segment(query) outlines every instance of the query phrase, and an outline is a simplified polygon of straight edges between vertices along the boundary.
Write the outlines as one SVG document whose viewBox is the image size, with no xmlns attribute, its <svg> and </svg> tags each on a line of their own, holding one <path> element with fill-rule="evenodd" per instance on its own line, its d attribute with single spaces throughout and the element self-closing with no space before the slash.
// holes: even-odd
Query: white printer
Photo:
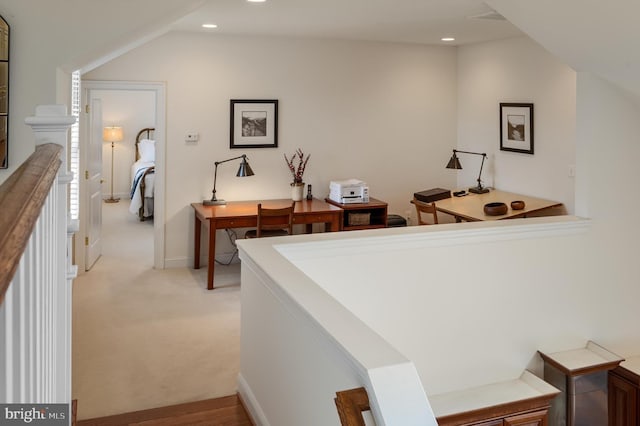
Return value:
<svg viewBox="0 0 640 426">
<path fill-rule="evenodd" d="M 363 181 L 356 179 L 346 179 L 348 180 L 334 181 L 330 181 L 330 189 L 329 198 L 334 201 L 341 204 L 356 203 L 365 203 L 369 202 L 369 189 L 367 184 Z"/>
</svg>

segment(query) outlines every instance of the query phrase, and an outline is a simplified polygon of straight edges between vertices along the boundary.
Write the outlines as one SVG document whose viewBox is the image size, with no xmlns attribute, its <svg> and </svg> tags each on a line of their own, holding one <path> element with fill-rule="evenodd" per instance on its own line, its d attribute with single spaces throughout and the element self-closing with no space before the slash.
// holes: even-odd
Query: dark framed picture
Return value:
<svg viewBox="0 0 640 426">
<path fill-rule="evenodd" d="M 8 168 L 8 132 L 9 110 L 9 33 L 10 29 L 8 24 L 0 15 L 0 169 L 4 169 Z"/>
<path fill-rule="evenodd" d="M 534 154 L 534 111 L 532 103 L 500 103 L 500 150 L 530 154 Z"/>
<path fill-rule="evenodd" d="M 232 99 L 230 102 L 230 148 L 266 148 L 278 146 L 277 136 L 278 104 L 278 100 L 244 100 Z"/>
</svg>

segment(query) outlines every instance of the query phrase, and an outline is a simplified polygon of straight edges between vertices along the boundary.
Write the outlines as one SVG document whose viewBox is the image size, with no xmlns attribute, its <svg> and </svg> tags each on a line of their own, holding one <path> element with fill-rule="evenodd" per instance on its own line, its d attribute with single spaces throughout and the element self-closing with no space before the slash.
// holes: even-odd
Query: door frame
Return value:
<svg viewBox="0 0 640 426">
<path fill-rule="evenodd" d="M 165 269 L 165 234 L 164 230 L 165 216 L 166 137 L 166 84 L 162 82 L 105 81 L 99 80 L 81 80 L 82 100 L 82 105 L 86 105 L 90 91 L 95 90 L 116 91 L 120 90 L 127 91 L 151 91 L 155 93 L 155 109 L 156 123 L 154 135 L 155 139 L 156 155 L 155 175 L 154 182 L 155 189 L 154 198 L 154 218 L 153 222 L 154 236 L 154 269 Z M 90 133 L 88 115 L 83 107 L 84 112 L 80 116 L 80 131 L 82 136 L 80 140 L 80 170 L 86 170 L 87 158 L 87 146 Z M 84 241 L 87 231 L 88 222 L 86 207 L 88 193 L 84 179 L 80 179 L 80 192 L 81 196 L 80 211 L 80 241 Z M 75 250 L 76 258 L 80 255 L 83 259 L 76 259 L 76 264 L 84 264 L 84 250 Z"/>
</svg>

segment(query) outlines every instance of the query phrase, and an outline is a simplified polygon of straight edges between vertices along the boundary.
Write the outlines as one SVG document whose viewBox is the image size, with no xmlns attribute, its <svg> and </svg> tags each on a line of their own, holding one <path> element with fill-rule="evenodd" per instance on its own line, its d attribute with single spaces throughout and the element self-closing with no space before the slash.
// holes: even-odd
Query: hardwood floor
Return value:
<svg viewBox="0 0 640 426">
<path fill-rule="evenodd" d="M 205 426 L 254 426 L 238 395 L 233 395 L 225 397 L 152 409 L 99 418 L 78 421 L 76 425 L 81 426 L 163 426 L 199 425 Z M 81 404 L 82 400 L 77 402 Z"/>
</svg>

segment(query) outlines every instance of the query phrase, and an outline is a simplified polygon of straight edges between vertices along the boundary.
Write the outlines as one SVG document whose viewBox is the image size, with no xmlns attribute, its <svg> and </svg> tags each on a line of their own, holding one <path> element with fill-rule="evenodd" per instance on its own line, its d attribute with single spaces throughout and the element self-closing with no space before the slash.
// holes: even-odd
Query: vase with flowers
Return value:
<svg viewBox="0 0 640 426">
<path fill-rule="evenodd" d="M 300 201 L 303 197 L 304 186 L 303 175 L 310 157 L 310 155 L 305 155 L 302 150 L 298 148 L 294 154 L 289 159 L 285 153 L 284 158 L 291 173 L 294 180 L 290 183 L 292 190 L 292 201 Z"/>
</svg>

